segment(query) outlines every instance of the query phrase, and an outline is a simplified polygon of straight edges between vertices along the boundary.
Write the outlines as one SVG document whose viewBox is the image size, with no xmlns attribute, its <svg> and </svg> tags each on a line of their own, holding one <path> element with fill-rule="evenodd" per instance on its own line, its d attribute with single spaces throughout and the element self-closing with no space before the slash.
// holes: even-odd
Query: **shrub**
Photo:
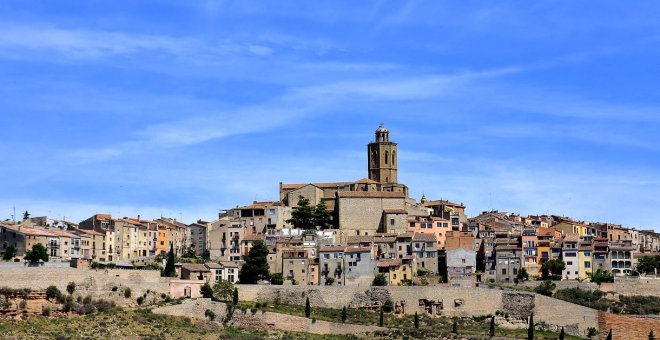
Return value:
<svg viewBox="0 0 660 340">
<path fill-rule="evenodd" d="M 56 298 L 60 298 L 62 294 L 61 293 L 61 292 L 56 286 L 52 285 L 46 288 L 46 295 L 47 299 L 51 300 Z"/>
<path fill-rule="evenodd" d="M 163 293 L 161 293 L 160 297 L 162 298 L 160 299 L 165 299 L 167 296 L 167 294 Z"/>
<path fill-rule="evenodd" d="M 379 273 L 377 274 L 376 274 L 372 283 L 373 286 L 386 286 L 387 284 L 387 280 L 384 273 Z"/>
<path fill-rule="evenodd" d="M 549 280 L 545 280 L 547 281 L 543 281 L 540 285 L 536 287 L 535 291 L 540 294 L 548 296 L 552 296 L 552 291 L 556 288 L 556 284 Z"/>
<path fill-rule="evenodd" d="M 212 298 L 214 293 L 212 287 L 207 283 L 206 283 L 201 287 L 200 292 L 203 298 Z"/>
<path fill-rule="evenodd" d="M 391 312 L 393 309 L 393 302 L 392 300 L 388 298 L 384 303 L 383 306 L 383 308 L 385 312 Z"/>
<path fill-rule="evenodd" d="M 76 297 L 76 301 L 77 303 L 81 303 L 82 301 L 82 295 L 81 297 L 80 295 Z"/>
<path fill-rule="evenodd" d="M 136 299 L 137 304 L 141 306 L 144 302 L 144 297 L 141 296 Z"/>
<path fill-rule="evenodd" d="M 3 259 L 7 261 L 11 260 L 12 258 L 16 256 L 17 251 L 17 247 L 14 245 L 9 245 L 5 250 L 3 254 Z"/>
<path fill-rule="evenodd" d="M 589 327 L 587 330 L 587 337 L 590 338 L 591 338 L 597 335 L 598 332 L 596 328 L 592 327 Z"/>
<path fill-rule="evenodd" d="M 119 289 L 118 288 L 117 286 L 113 286 L 111 290 L 114 292 L 115 292 Z"/>
<path fill-rule="evenodd" d="M 215 320 L 216 314 L 211 310 L 210 309 L 206 309 L 205 313 L 205 317 L 209 319 L 210 321 L 214 321 Z"/>
<path fill-rule="evenodd" d="M 104 299 L 100 299 L 95 302 L 94 305 L 95 306 L 97 311 L 101 313 L 108 312 L 110 312 L 116 309 L 116 306 L 114 302 L 105 300 Z"/>
<path fill-rule="evenodd" d="M 42 316 L 46 316 L 46 317 L 50 316 L 51 312 L 51 311 L 50 307 L 47 306 L 42 309 Z"/>
<path fill-rule="evenodd" d="M 91 268 L 94 269 L 98 269 L 100 266 L 100 264 L 98 263 L 99 262 L 93 261 L 91 265 Z"/>
<path fill-rule="evenodd" d="M 325 280 L 325 285 L 332 285 L 335 281 L 335 279 L 331 277 L 327 277 Z"/>
<path fill-rule="evenodd" d="M 282 285 L 284 280 L 283 275 L 282 273 L 275 273 L 277 274 L 273 274 L 270 279 L 271 284 L 276 285 Z"/>
<path fill-rule="evenodd" d="M 23 299 L 19 304 L 19 308 L 22 310 L 26 310 L 27 308 L 27 301 Z"/>
<path fill-rule="evenodd" d="M 417 270 L 417 276 L 422 277 L 423 277 L 427 276 L 431 274 L 431 271 L 428 270 L 424 268 L 421 268 Z"/>
<path fill-rule="evenodd" d="M 72 281 L 67 284 L 66 289 L 69 294 L 73 294 L 75 292 L 76 286 L 75 282 Z"/>
<path fill-rule="evenodd" d="M 82 301 L 83 304 L 91 304 L 92 302 L 93 301 L 91 296 L 89 295 L 87 295 Z"/>
<path fill-rule="evenodd" d="M 131 293 L 132 293 L 130 288 L 126 288 L 124 291 L 124 296 L 125 298 L 129 298 L 131 297 Z"/>
</svg>

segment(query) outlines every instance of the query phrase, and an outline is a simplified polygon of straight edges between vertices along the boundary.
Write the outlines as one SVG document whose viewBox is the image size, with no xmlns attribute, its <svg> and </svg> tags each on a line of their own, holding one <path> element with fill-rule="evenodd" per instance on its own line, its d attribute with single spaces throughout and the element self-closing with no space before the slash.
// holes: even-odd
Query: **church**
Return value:
<svg viewBox="0 0 660 340">
<path fill-rule="evenodd" d="M 390 140 L 389 131 L 382 123 L 375 131 L 375 138 L 367 147 L 368 178 L 364 178 L 351 182 L 309 183 L 299 184 L 290 184 L 280 183 L 280 200 L 290 207 L 296 207 L 298 201 L 301 196 L 309 199 L 311 204 L 315 205 L 323 200 L 335 217 L 335 227 L 339 229 L 338 235 L 342 242 L 349 236 L 362 235 L 372 235 L 376 233 L 393 233 L 406 231 L 408 216 L 428 216 L 428 209 L 417 204 L 414 199 L 408 198 L 408 189 L 406 185 L 398 183 L 398 144 Z"/>
</svg>

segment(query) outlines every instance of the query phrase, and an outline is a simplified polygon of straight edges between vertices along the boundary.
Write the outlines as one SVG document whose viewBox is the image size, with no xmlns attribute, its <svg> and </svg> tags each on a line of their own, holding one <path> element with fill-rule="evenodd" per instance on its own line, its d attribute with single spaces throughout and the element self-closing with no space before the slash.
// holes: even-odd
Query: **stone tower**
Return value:
<svg viewBox="0 0 660 340">
<path fill-rule="evenodd" d="M 397 174 L 398 170 L 397 165 L 398 160 L 397 155 L 397 143 L 391 142 L 389 139 L 389 131 L 382 123 L 375 132 L 375 141 L 369 144 L 368 145 L 368 165 L 369 179 L 382 183 L 397 183 Z"/>
</svg>

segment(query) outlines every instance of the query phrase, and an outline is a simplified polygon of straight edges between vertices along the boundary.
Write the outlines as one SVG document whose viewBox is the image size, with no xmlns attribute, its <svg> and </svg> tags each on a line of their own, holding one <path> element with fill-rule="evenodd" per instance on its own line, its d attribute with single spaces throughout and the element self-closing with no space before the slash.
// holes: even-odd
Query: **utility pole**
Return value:
<svg viewBox="0 0 660 340">
<path fill-rule="evenodd" d="M 14 204 L 13 209 L 13 213 L 12 217 L 14 225 L 16 222 L 16 209 Z"/>
</svg>

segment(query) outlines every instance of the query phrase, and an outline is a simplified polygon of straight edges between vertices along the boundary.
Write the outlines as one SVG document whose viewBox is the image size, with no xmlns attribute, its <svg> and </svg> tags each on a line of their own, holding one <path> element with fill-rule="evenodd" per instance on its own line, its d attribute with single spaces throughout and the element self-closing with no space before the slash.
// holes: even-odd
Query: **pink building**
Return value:
<svg viewBox="0 0 660 340">
<path fill-rule="evenodd" d="M 436 237 L 438 249 L 445 248 L 446 233 L 453 230 L 448 220 L 437 217 L 422 217 L 418 216 L 414 217 L 412 216 L 408 218 L 408 225 L 407 230 L 411 232 L 425 234 L 434 234 Z"/>
</svg>

